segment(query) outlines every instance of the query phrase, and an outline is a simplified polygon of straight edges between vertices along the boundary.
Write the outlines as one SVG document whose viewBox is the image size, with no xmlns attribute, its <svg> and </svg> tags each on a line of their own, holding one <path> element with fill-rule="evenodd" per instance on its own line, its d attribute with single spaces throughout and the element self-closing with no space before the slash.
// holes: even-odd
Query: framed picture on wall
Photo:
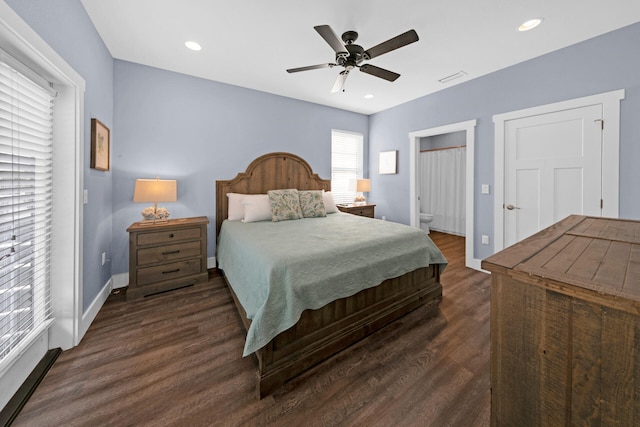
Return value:
<svg viewBox="0 0 640 427">
<path fill-rule="evenodd" d="M 97 119 L 93 118 L 91 120 L 91 150 L 90 167 L 98 170 L 109 171 L 110 169 L 110 129 L 107 127 Z"/>
<path fill-rule="evenodd" d="M 397 174 L 397 149 L 392 151 L 379 152 L 379 174 Z"/>
</svg>

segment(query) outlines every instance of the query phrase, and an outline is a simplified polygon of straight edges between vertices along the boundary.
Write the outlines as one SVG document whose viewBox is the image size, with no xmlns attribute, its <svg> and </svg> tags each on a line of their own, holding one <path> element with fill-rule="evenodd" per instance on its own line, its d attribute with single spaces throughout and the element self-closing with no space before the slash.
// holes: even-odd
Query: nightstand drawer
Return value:
<svg viewBox="0 0 640 427">
<path fill-rule="evenodd" d="M 143 266 L 163 262 L 168 262 L 180 259 L 197 257 L 201 255 L 201 245 L 200 241 L 192 241 L 183 243 L 139 249 L 137 253 L 137 262 L 139 266 Z"/>
<path fill-rule="evenodd" d="M 359 205 L 347 205 L 341 204 L 337 205 L 338 209 L 342 212 L 364 217 L 375 218 L 375 204 Z"/>
<path fill-rule="evenodd" d="M 201 238 L 200 228 L 193 228 L 163 231 L 157 231 L 146 233 L 139 233 L 137 237 L 137 244 L 140 246 L 161 243 L 170 243 L 174 241 L 197 239 Z"/>
<path fill-rule="evenodd" d="M 202 271 L 202 267 L 201 260 L 197 258 L 183 261 L 165 264 L 158 266 L 144 268 L 140 268 L 137 273 L 137 282 L 138 286 L 172 279 L 176 279 L 185 276 L 196 275 Z"/>
<path fill-rule="evenodd" d="M 354 208 L 349 212 L 355 215 L 366 217 L 370 217 L 373 218 L 374 214 L 374 208 L 372 207 L 364 207 L 360 208 Z"/>
</svg>

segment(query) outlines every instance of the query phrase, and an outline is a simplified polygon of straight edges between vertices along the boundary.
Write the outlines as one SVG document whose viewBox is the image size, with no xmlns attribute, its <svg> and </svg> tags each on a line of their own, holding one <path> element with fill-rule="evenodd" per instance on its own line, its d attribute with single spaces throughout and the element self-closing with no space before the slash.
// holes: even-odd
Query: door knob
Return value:
<svg viewBox="0 0 640 427">
<path fill-rule="evenodd" d="M 520 209 L 520 208 L 515 206 L 511 204 L 509 204 L 505 206 L 508 210 Z"/>
</svg>

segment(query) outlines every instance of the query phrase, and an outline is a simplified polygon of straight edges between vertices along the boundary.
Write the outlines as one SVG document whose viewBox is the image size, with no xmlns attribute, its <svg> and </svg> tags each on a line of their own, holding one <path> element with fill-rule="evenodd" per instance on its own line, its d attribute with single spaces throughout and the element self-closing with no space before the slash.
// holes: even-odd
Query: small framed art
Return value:
<svg viewBox="0 0 640 427">
<path fill-rule="evenodd" d="M 93 118 L 91 120 L 91 150 L 90 167 L 99 170 L 106 171 L 110 171 L 110 129 L 107 127 L 97 119 Z"/>
<path fill-rule="evenodd" d="M 379 155 L 379 174 L 397 174 L 397 150 L 392 151 L 380 152 Z"/>
</svg>

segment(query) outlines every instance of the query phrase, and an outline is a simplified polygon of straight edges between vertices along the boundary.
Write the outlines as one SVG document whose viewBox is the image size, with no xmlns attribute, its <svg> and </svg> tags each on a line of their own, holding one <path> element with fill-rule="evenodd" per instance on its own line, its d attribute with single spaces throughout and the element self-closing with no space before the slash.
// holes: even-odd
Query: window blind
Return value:
<svg viewBox="0 0 640 427">
<path fill-rule="evenodd" d="M 356 193 L 356 180 L 363 177 L 363 136 L 360 134 L 342 131 L 332 130 L 331 138 L 332 142 L 331 147 L 331 181 L 333 197 L 336 203 L 353 203 Z"/>
<path fill-rule="evenodd" d="M 50 277 L 52 174 L 53 95 L 49 88 L 45 88 L 26 77 L 1 56 L 0 61 L 0 366 L 6 367 L 6 362 L 18 356 L 19 349 L 51 321 L 50 291 Z"/>
</svg>

